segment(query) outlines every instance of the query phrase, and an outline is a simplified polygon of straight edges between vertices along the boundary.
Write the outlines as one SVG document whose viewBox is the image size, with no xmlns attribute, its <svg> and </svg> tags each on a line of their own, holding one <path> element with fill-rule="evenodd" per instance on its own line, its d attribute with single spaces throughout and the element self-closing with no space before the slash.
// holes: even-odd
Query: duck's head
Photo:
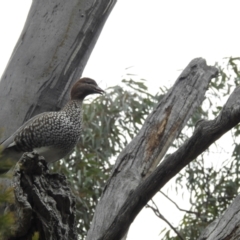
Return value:
<svg viewBox="0 0 240 240">
<path fill-rule="evenodd" d="M 71 90 L 71 100 L 82 100 L 87 96 L 91 94 L 103 94 L 104 92 L 97 84 L 93 79 L 88 78 L 84 77 L 77 81 L 73 86 Z"/>
</svg>

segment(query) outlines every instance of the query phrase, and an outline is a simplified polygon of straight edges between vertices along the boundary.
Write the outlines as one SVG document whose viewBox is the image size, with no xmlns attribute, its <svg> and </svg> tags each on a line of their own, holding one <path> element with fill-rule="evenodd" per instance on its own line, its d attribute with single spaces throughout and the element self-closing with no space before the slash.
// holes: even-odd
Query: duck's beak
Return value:
<svg viewBox="0 0 240 240">
<path fill-rule="evenodd" d="M 96 86 L 95 89 L 96 93 L 102 94 L 106 92 L 103 90 L 98 86 Z"/>
</svg>

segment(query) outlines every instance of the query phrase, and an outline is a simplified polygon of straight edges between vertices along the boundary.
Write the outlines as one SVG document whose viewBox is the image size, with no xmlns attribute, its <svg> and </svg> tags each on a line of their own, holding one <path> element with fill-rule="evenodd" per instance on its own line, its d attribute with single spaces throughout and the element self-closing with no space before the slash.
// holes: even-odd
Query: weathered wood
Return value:
<svg viewBox="0 0 240 240">
<path fill-rule="evenodd" d="M 104 190 L 101 198 L 96 209 L 91 228 L 88 233 L 87 239 L 91 240 L 100 239 L 120 239 L 136 215 L 130 214 L 128 215 L 124 214 L 125 220 L 119 224 L 115 224 L 116 219 L 121 218 L 125 206 L 128 199 L 143 180 L 147 176 L 151 173 L 164 155 L 173 141 L 183 128 L 195 109 L 201 104 L 204 98 L 205 92 L 211 79 L 218 73 L 216 68 L 207 66 L 205 60 L 201 59 L 195 59 L 189 64 L 179 77 L 174 85 L 148 117 L 138 135 L 132 141 L 122 152 L 119 156 L 116 163 L 111 176 Z M 109 228 L 117 232 L 114 236 L 108 234 Z M 137 202 L 142 198 L 149 199 L 147 195 L 135 198 Z M 158 180 L 152 180 L 155 182 Z"/>
<path fill-rule="evenodd" d="M 67 183 L 66 177 L 60 174 L 50 174 L 47 166 L 45 160 L 34 153 L 29 153 L 23 155 L 13 171 L 13 177 L 11 181 L 11 185 L 14 189 L 15 203 L 10 205 L 5 211 L 12 211 L 15 216 L 15 224 L 12 228 L 12 237 L 15 239 L 32 239 L 32 235 L 35 231 L 39 233 L 39 239 L 44 240 L 54 239 L 59 240 L 72 239 L 70 240 L 78 239 L 76 227 L 76 212 L 75 199 Z"/>
<path fill-rule="evenodd" d="M 107 227 L 109 228 L 95 239 L 102 240 L 115 240 L 120 239 L 125 233 L 131 223 L 140 211 L 153 196 L 174 176 L 182 169 L 193 160 L 226 132 L 235 126 L 240 122 L 240 87 L 237 87 L 231 95 L 217 118 L 210 121 L 201 121 L 197 126 L 191 138 L 190 138 L 175 152 L 167 157 L 146 180 L 139 184 L 136 190 L 132 191 L 127 198 L 112 221 L 112 224 Z M 234 230 L 238 233 L 237 229 L 232 229 Z M 217 239 L 225 239 L 223 238 L 214 238 Z"/>
<path fill-rule="evenodd" d="M 2 76 L 0 83 L 0 142 L 9 136 L 24 122 L 36 114 L 46 111 L 52 111 L 59 110 L 66 102 L 68 98 L 68 94 L 72 84 L 79 79 L 106 20 L 117 0 L 101 0 L 97 1 L 93 0 L 40 0 L 33 0 L 25 25 L 13 52 L 6 69 Z"/>
<path fill-rule="evenodd" d="M 199 240 L 239 240 L 240 238 L 240 213 L 239 215 L 240 209 L 240 196 L 237 196 L 236 198 L 224 213 L 217 219 L 208 226 L 202 233 L 198 239 Z"/>
<path fill-rule="evenodd" d="M 236 240 L 240 239 L 240 217 L 239 213 L 240 209 L 240 194 L 232 203 L 222 215 L 208 226 L 202 233 L 198 240 L 216 240 L 214 239 L 222 240 L 226 239 L 231 240 Z M 220 136 L 230 129 L 235 125 L 240 122 L 240 87 L 237 87 L 233 93 L 232 93 L 222 111 L 219 116 L 213 121 L 204 122 L 199 126 L 205 131 L 201 133 L 203 134 L 208 131 L 210 131 L 212 135 L 216 135 L 216 138 Z"/>
</svg>

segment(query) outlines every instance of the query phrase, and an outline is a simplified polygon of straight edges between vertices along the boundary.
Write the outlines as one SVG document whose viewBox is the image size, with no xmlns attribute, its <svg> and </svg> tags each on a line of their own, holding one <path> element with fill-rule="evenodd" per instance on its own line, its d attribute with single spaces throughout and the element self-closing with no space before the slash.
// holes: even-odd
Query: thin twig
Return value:
<svg viewBox="0 0 240 240">
<path fill-rule="evenodd" d="M 158 191 L 163 195 L 177 207 L 177 209 L 180 209 L 178 210 L 183 211 L 187 213 L 194 214 L 197 216 L 199 216 L 199 213 L 197 212 L 192 211 L 183 209 L 181 208 L 171 199 L 164 193 L 162 191 Z"/>
<path fill-rule="evenodd" d="M 185 240 L 184 238 L 178 230 L 163 216 L 160 212 L 155 202 L 151 199 L 151 201 L 154 206 L 154 207 L 149 205 L 148 203 L 146 206 L 147 208 L 151 208 L 156 216 L 158 217 L 167 223 L 170 227 L 178 236 L 181 240 Z"/>
</svg>

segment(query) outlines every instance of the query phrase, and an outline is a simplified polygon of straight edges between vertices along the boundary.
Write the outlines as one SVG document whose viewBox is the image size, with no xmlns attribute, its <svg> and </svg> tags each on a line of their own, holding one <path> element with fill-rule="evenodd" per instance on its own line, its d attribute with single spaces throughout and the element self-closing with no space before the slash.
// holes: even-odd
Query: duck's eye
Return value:
<svg viewBox="0 0 240 240">
<path fill-rule="evenodd" d="M 94 82 L 89 81 L 85 83 L 87 83 L 87 84 L 91 85 L 95 85 Z"/>
</svg>

